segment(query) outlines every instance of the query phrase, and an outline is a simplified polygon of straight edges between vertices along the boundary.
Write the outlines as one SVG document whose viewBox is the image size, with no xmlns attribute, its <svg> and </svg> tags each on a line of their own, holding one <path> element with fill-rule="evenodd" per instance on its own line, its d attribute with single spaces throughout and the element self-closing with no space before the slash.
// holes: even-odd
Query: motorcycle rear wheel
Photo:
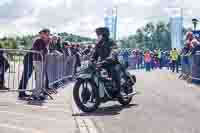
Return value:
<svg viewBox="0 0 200 133">
<path fill-rule="evenodd" d="M 129 105 L 131 102 L 133 97 L 125 98 L 122 97 L 118 99 L 119 103 L 124 106 Z"/>
<path fill-rule="evenodd" d="M 120 97 L 118 100 L 121 105 L 125 106 L 130 104 L 132 100 L 133 96 L 129 97 Z M 128 92 L 125 91 L 126 94 L 128 95 L 128 94 L 133 92 L 134 91 L 133 87 L 134 85 L 130 84 L 128 88 L 129 88 L 131 89 L 126 91 Z M 134 80 L 134 84 L 135 84 L 136 80 L 136 78 L 132 79 Z M 129 77 L 128 80 L 131 80 L 131 77 Z"/>
</svg>

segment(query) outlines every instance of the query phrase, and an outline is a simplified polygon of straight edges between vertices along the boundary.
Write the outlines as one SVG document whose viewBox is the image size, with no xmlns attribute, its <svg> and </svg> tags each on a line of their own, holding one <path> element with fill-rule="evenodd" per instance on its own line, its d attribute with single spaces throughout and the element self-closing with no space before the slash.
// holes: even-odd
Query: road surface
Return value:
<svg viewBox="0 0 200 133">
<path fill-rule="evenodd" d="M 100 109 L 96 112 L 92 114 L 81 114 L 81 118 L 82 117 L 90 118 L 93 122 L 100 133 L 200 133 L 200 125 L 199 127 L 200 119 L 199 113 L 200 111 L 200 88 L 192 85 L 188 84 L 184 81 L 179 80 L 177 74 L 173 74 L 167 70 L 159 71 L 161 70 L 156 70 L 148 73 L 140 71 L 134 73 L 137 75 L 137 90 L 139 91 L 139 95 L 135 97 L 133 102 L 129 107 L 123 108 L 117 103 L 112 102 L 102 105 Z"/>
<path fill-rule="evenodd" d="M 35 105 L 30 105 L 26 103 L 28 102 L 17 100 L 17 93 L 5 92 L 0 92 L 0 133 L 79 133 L 79 130 L 75 119 L 72 115 L 72 107 L 71 105 L 72 101 L 71 94 L 71 90 L 65 89 L 59 89 L 59 94 L 53 96 L 55 100 L 49 100 L 44 103 L 40 104 L 39 102 L 35 103 L 31 103 Z M 68 88 L 70 88 L 73 86 L 70 84 L 68 84 Z"/>
<path fill-rule="evenodd" d="M 186 82 L 178 79 L 178 75 L 165 70 L 156 70 L 151 72 L 137 71 L 131 71 L 137 75 L 137 90 L 139 94 L 135 96 L 131 105 L 126 107 L 122 107 L 116 102 L 111 102 L 101 105 L 99 109 L 95 112 L 90 114 L 85 113 L 81 113 L 75 116 L 72 115 L 74 110 L 74 105 L 72 101 L 72 89 L 73 83 L 68 84 L 65 89 L 59 91 L 59 95 L 55 96 L 55 100 L 44 103 L 43 107 L 28 105 L 24 102 L 19 102 L 16 98 L 17 94 L 13 93 L 0 93 L 0 133 L 77 133 L 200 133 L 200 125 L 199 127 L 200 119 L 199 115 L 200 109 L 200 87 L 186 83 Z M 81 126 L 84 129 L 80 129 Z"/>
</svg>

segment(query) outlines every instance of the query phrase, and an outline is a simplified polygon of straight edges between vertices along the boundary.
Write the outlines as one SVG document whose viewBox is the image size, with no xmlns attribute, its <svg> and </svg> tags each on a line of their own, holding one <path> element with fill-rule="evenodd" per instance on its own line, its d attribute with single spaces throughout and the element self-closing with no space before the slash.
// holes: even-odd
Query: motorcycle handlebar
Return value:
<svg viewBox="0 0 200 133">
<path fill-rule="evenodd" d="M 105 62 L 106 61 L 97 62 L 91 61 L 89 64 L 98 69 L 102 67 Z"/>
</svg>

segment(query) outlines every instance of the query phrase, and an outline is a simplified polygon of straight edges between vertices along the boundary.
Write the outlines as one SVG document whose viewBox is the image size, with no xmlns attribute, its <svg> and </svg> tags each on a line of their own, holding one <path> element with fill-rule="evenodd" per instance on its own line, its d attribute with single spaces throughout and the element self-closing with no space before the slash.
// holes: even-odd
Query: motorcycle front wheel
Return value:
<svg viewBox="0 0 200 133">
<path fill-rule="evenodd" d="M 75 102 L 79 109 L 83 111 L 84 112 L 94 112 L 98 108 L 100 104 L 98 92 L 93 81 L 91 80 L 78 80 L 75 84 L 73 91 L 73 97 Z"/>
<path fill-rule="evenodd" d="M 122 97 L 118 99 L 119 103 L 124 106 L 129 105 L 131 102 L 133 97 L 125 98 Z"/>
</svg>

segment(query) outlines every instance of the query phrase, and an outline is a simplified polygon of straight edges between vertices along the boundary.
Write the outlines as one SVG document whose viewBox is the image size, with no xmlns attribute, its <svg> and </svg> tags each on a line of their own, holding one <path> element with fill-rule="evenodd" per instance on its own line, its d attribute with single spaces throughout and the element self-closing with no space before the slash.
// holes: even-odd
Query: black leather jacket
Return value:
<svg viewBox="0 0 200 133">
<path fill-rule="evenodd" d="M 94 62 L 95 61 L 98 61 L 100 58 L 100 61 L 103 61 L 110 56 L 112 49 L 112 47 L 116 44 L 111 40 L 104 40 L 102 41 L 96 45 L 95 50 L 95 51 L 92 58 Z"/>
</svg>

